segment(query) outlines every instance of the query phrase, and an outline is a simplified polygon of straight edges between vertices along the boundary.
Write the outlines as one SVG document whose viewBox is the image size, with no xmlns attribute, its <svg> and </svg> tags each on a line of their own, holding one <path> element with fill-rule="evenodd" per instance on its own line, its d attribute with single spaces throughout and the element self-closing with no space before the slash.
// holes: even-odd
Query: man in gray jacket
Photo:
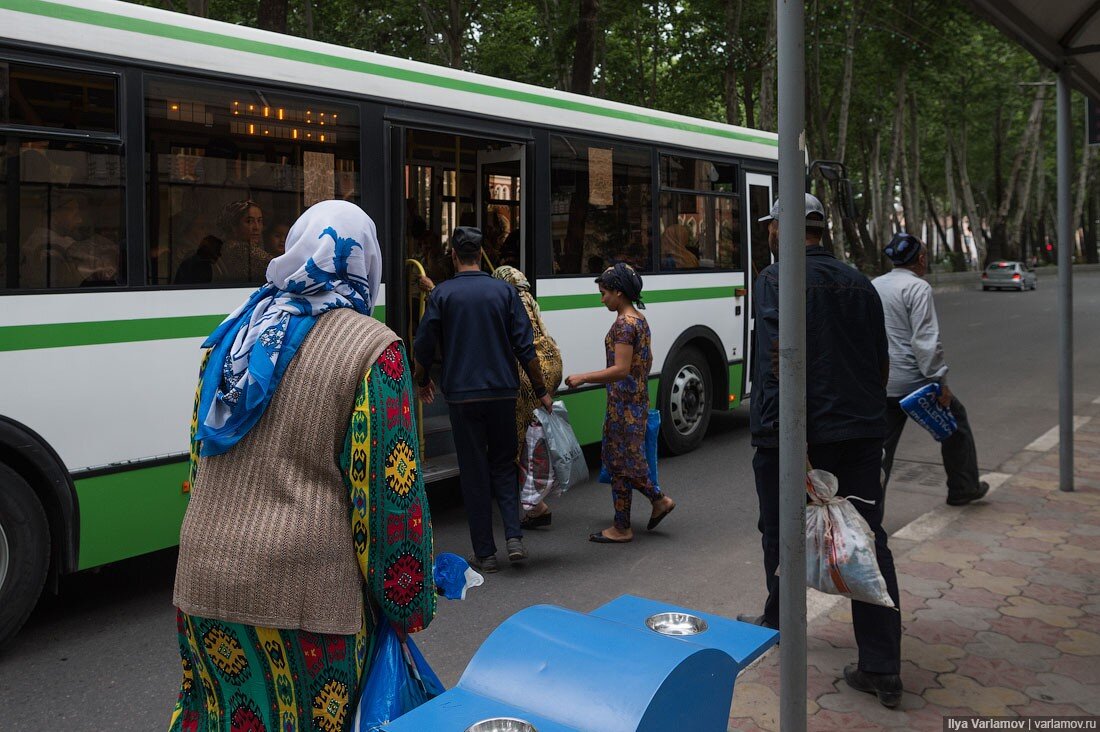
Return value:
<svg viewBox="0 0 1100 732">
<path fill-rule="evenodd" d="M 948 369 L 944 356 L 930 285 L 923 278 L 928 268 L 926 248 L 918 237 L 899 231 L 883 251 L 895 266 L 892 271 L 877 278 L 872 282 L 882 302 L 889 347 L 890 371 L 887 389 L 887 434 L 884 446 L 883 469 L 888 482 L 897 446 L 908 418 L 900 406 L 900 399 L 929 383 L 936 382 L 941 386 L 940 405 L 950 408 L 958 423 L 957 431 L 941 443 L 941 452 L 948 486 L 947 503 L 954 506 L 964 505 L 984 497 L 989 489 L 988 483 L 979 480 L 975 443 L 965 408 L 946 384 Z"/>
</svg>

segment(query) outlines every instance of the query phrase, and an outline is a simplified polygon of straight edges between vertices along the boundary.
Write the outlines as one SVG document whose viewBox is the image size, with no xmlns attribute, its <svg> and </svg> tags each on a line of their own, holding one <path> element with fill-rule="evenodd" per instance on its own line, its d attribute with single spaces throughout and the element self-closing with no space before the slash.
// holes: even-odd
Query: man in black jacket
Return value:
<svg viewBox="0 0 1100 732">
<path fill-rule="evenodd" d="M 475 568 L 488 572 L 498 571 L 492 525 L 492 502 L 495 498 L 504 525 L 509 561 L 518 563 L 529 556 L 522 542 L 518 481 L 515 458 L 518 450 L 515 423 L 516 400 L 519 386 L 516 362 L 521 363 L 545 409 L 552 408 L 534 349 L 532 326 L 514 287 L 480 270 L 483 236 L 476 227 L 457 227 L 450 240 L 456 276 L 432 289 L 414 342 L 415 377 L 421 399 L 428 404 L 434 400 L 435 389 L 428 372 L 437 355 L 442 362 L 441 391 L 447 400 L 460 471 L 460 481 L 473 544 Z"/>
<path fill-rule="evenodd" d="M 900 608 L 895 568 L 882 525 L 884 492 L 880 475 L 885 428 L 886 386 L 889 373 L 889 357 L 882 305 L 877 292 L 866 277 L 829 254 L 820 243 L 826 219 L 819 199 L 806 193 L 806 414 L 808 458 L 812 466 L 836 475 L 839 485 L 838 495 L 858 498 L 852 503 L 874 531 L 877 560 L 894 605 Z M 779 622 L 779 512 L 778 261 L 761 271 L 754 286 L 755 332 L 750 428 L 756 451 L 753 462 L 760 512 L 758 527 L 762 534 L 768 596 L 762 616 L 738 618 L 777 629 Z M 883 705 L 894 708 L 900 701 L 900 610 L 853 601 L 851 611 L 860 660 L 844 669 L 846 683 L 859 690 L 876 694 Z M 770 245 L 775 252 L 778 242 L 778 201 L 768 217 Z"/>
</svg>

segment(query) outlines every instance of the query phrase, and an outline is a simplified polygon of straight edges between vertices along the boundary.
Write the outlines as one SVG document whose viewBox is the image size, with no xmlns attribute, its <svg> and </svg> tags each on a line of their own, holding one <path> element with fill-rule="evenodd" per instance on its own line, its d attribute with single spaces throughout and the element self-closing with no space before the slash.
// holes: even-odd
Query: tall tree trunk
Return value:
<svg viewBox="0 0 1100 732">
<path fill-rule="evenodd" d="M 724 31 L 726 47 L 726 59 L 723 76 L 725 111 L 726 123 L 733 125 L 741 125 L 741 120 L 737 76 L 738 68 L 736 63 L 738 55 L 737 50 L 740 45 L 740 27 L 743 4 L 743 0 L 725 0 L 725 16 Z"/>
<path fill-rule="evenodd" d="M 257 26 L 262 29 L 285 34 L 287 30 L 288 0 L 260 0 L 257 15 Z"/>
<path fill-rule="evenodd" d="M 914 91 L 910 90 L 908 97 L 909 118 L 910 116 L 908 147 L 909 158 L 908 167 L 908 183 L 909 197 L 906 203 L 906 222 L 909 232 L 922 236 L 923 220 L 923 210 L 921 206 L 921 189 L 919 132 L 916 95 Z"/>
<path fill-rule="evenodd" d="M 447 8 L 445 16 L 427 0 L 419 0 L 419 6 L 429 47 L 437 48 L 440 59 L 451 68 L 459 69 L 463 67 L 464 50 L 466 31 L 470 21 L 464 0 L 447 0 Z M 442 39 L 442 45 L 439 45 L 437 39 Z"/>
<path fill-rule="evenodd" d="M 208 0 L 187 0 L 187 13 L 193 15 L 201 17 L 207 17 L 208 13 Z"/>
<path fill-rule="evenodd" d="M 306 28 L 306 37 L 312 40 L 315 36 L 315 33 L 313 7 L 313 0 L 303 0 L 304 4 L 304 12 Z"/>
<path fill-rule="evenodd" d="M 1082 225 L 1082 220 L 1087 191 L 1089 175 L 1093 149 L 1091 145 L 1083 144 L 1082 160 L 1079 169 L 1075 202 L 1072 221 L 1073 229 L 1073 238 L 1076 246 L 1075 256 L 1081 259 L 1083 238 L 1078 235 L 1078 227 Z"/>
<path fill-rule="evenodd" d="M 969 175 L 966 153 L 966 136 L 965 129 L 960 132 L 959 139 L 953 140 L 953 152 L 958 173 L 961 192 L 977 256 L 977 263 L 979 268 L 984 268 L 988 254 L 988 246 L 986 234 L 979 215 Z"/>
<path fill-rule="evenodd" d="M 574 60 L 569 90 L 579 94 L 591 95 L 596 61 L 596 47 L 598 31 L 599 0 L 579 0 L 579 10 Z"/>
<path fill-rule="evenodd" d="M 746 72 L 743 76 L 743 82 L 742 86 L 743 94 L 743 101 L 745 112 L 745 125 L 750 128 L 756 128 L 756 114 L 754 93 L 756 86 L 753 74 Z"/>
<path fill-rule="evenodd" d="M 861 6 L 861 0 L 853 0 L 852 7 L 852 12 L 846 33 L 838 125 L 837 140 L 835 151 L 835 159 L 843 163 L 845 159 L 847 144 L 854 60 L 854 50 L 856 39 L 856 32 L 862 15 Z"/>
<path fill-rule="evenodd" d="M 1031 147 L 1028 161 L 1015 198 L 1017 204 L 1011 211 L 1007 231 L 1007 238 L 1006 247 L 1011 257 L 1015 258 L 1018 252 L 1022 250 L 1022 240 L 1023 222 L 1031 202 L 1031 189 L 1039 158 L 1040 145 L 1037 134 Z"/>
<path fill-rule="evenodd" d="M 950 143 L 944 149 L 945 179 L 952 235 L 948 244 L 951 249 L 952 271 L 963 271 L 965 260 L 963 241 L 963 232 L 961 224 L 961 211 L 954 181 L 954 175 Z"/>
<path fill-rule="evenodd" d="M 1098 252 L 1098 244 L 1097 227 L 1096 222 L 1098 213 L 1097 206 L 1097 191 L 1088 197 L 1089 203 L 1088 233 L 1085 243 L 1085 261 L 1089 264 L 1095 264 L 1100 263 L 1100 252 Z"/>
<path fill-rule="evenodd" d="M 776 101 L 776 39 L 777 35 L 776 2 L 768 2 L 768 25 L 765 46 L 765 57 L 761 66 L 760 113 L 759 125 L 761 129 L 772 131 L 777 130 L 775 99 Z"/>
<path fill-rule="evenodd" d="M 895 191 L 898 174 L 899 161 L 902 150 L 907 77 L 907 69 L 903 67 L 897 79 L 895 108 L 890 156 L 885 175 L 879 186 L 883 196 L 881 218 L 876 221 L 878 232 L 877 248 L 880 252 L 892 237 L 896 220 Z"/>
</svg>

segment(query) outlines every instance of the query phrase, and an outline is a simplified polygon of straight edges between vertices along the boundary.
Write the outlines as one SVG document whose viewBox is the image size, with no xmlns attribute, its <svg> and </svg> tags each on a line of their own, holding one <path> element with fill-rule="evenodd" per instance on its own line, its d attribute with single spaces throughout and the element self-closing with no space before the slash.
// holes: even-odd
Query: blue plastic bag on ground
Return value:
<svg viewBox="0 0 1100 732">
<path fill-rule="evenodd" d="M 550 461 L 557 484 L 557 490 L 562 493 L 587 480 L 589 476 L 586 462 L 581 448 L 568 420 L 568 413 L 562 401 L 554 401 L 551 414 L 544 409 L 536 409 L 535 414 L 542 428 L 543 434 L 550 456 Z"/>
<path fill-rule="evenodd" d="M 907 415 L 924 428 L 938 441 L 947 440 L 957 429 L 957 421 L 949 408 L 942 407 L 938 401 L 942 391 L 939 383 L 930 383 L 918 389 L 900 400 L 900 406 Z"/>
<path fill-rule="evenodd" d="M 645 452 L 650 480 L 655 488 L 659 488 L 658 477 L 658 467 L 657 444 L 661 419 L 659 410 L 652 409 L 648 411 L 645 439 Z M 601 465 L 599 477 L 599 482 L 609 484 L 611 483 L 611 477 L 605 465 Z"/>
<path fill-rule="evenodd" d="M 360 696 L 352 728 L 353 732 L 378 732 L 384 726 L 400 716 L 444 692 L 443 686 L 413 642 L 411 638 L 401 641 L 389 622 L 383 619 L 375 633 L 375 649 L 367 678 Z"/>
</svg>

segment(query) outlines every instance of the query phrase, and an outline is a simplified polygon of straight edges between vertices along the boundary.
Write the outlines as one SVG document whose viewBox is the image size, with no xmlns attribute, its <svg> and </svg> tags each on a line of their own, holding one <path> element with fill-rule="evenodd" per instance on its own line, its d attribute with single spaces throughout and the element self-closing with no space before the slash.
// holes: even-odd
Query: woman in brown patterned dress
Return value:
<svg viewBox="0 0 1100 732">
<path fill-rule="evenodd" d="M 492 273 L 493 277 L 509 283 L 517 290 L 531 323 L 534 336 L 534 345 L 548 392 L 552 398 L 562 378 L 563 368 L 561 353 L 556 343 L 548 333 L 542 321 L 540 308 L 531 292 L 529 282 L 522 272 L 511 266 L 500 266 Z M 520 455 L 526 448 L 526 438 L 528 427 L 532 422 L 534 410 L 541 406 L 541 401 L 535 396 L 533 388 L 524 370 L 517 365 L 520 382 L 516 411 L 516 428 Z M 521 525 L 523 529 L 550 526 L 552 518 L 551 511 L 545 501 L 541 501 L 522 518 Z"/>
<path fill-rule="evenodd" d="M 632 490 L 639 490 L 651 503 L 653 509 L 646 529 L 652 529 L 675 508 L 675 502 L 651 482 L 645 455 L 645 436 L 649 406 L 648 379 L 652 364 L 650 327 L 638 308 L 644 309 L 641 299 L 642 279 L 629 264 L 619 263 L 603 272 L 597 280 L 603 304 L 618 315 L 605 339 L 606 368 L 600 371 L 571 375 L 566 380 L 566 385 L 573 389 L 587 383 L 607 385 L 607 410 L 603 434 L 602 460 L 611 477 L 615 511 L 613 525 L 601 532 L 590 535 L 589 540 L 598 543 L 628 543 L 633 537 L 630 521 Z"/>
</svg>

